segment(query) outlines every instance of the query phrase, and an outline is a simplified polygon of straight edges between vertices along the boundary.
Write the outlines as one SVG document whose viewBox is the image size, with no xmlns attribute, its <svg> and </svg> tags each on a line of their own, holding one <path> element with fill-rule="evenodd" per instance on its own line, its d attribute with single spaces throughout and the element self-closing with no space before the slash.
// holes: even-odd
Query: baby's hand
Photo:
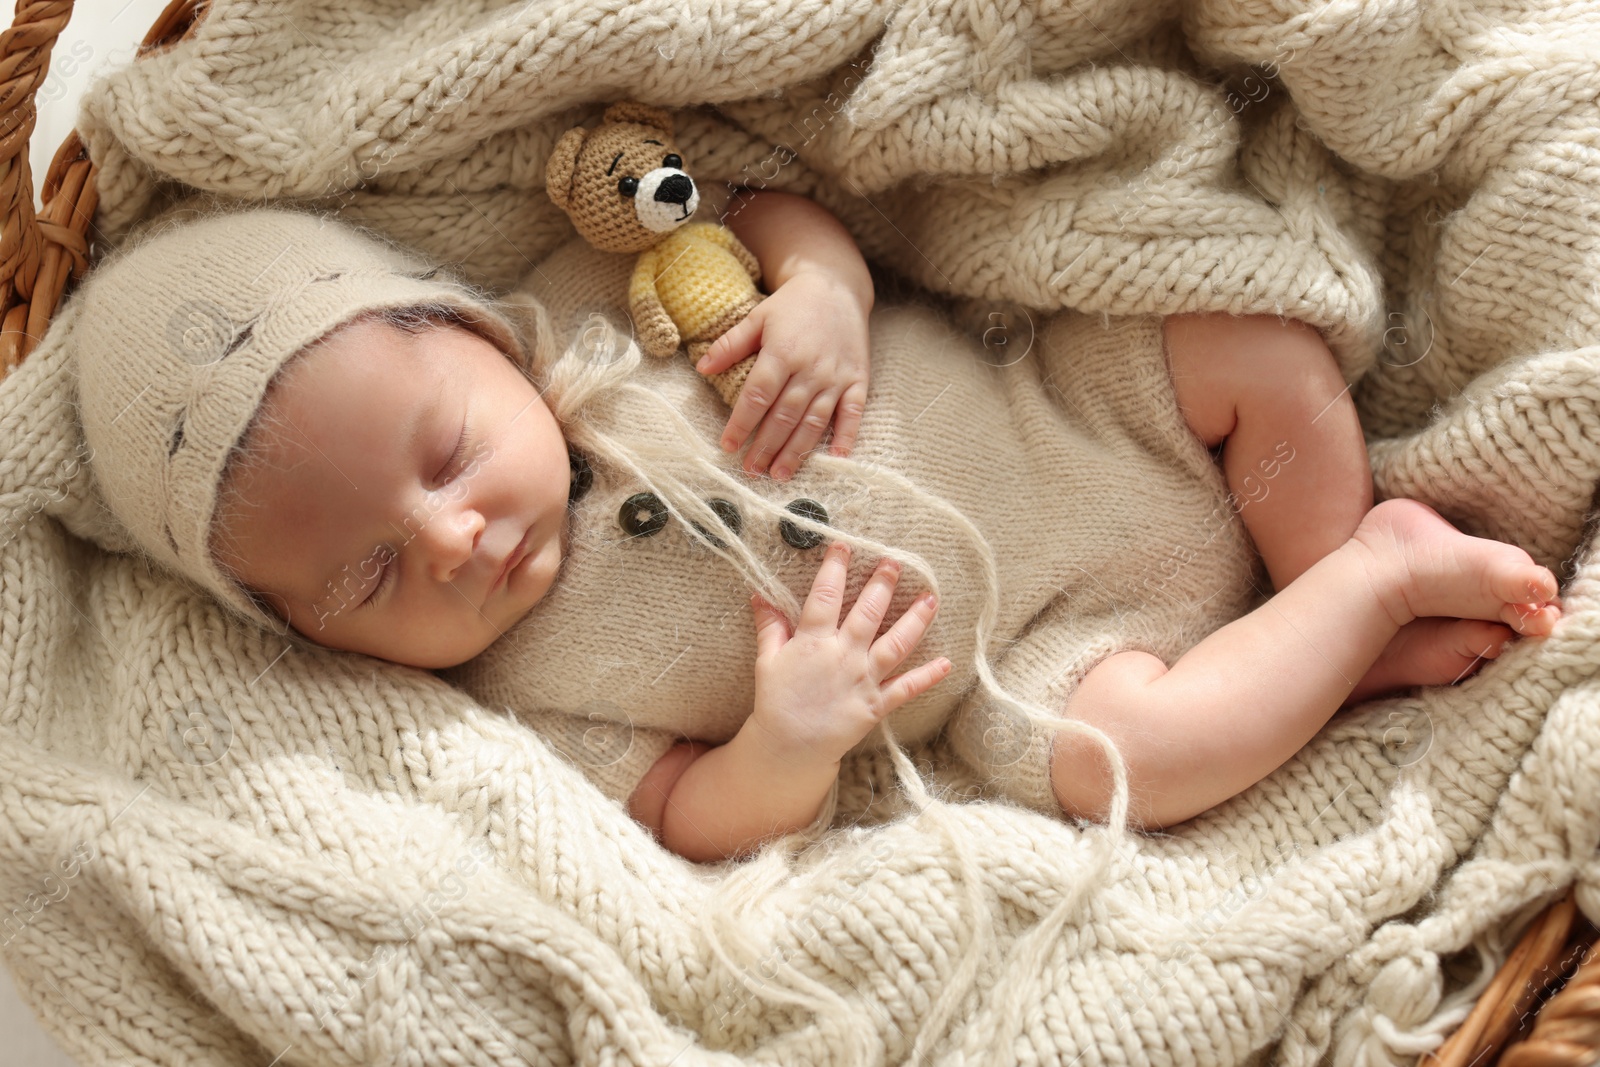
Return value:
<svg viewBox="0 0 1600 1067">
<path fill-rule="evenodd" d="M 850 552 L 848 545 L 834 543 L 827 552 L 792 636 L 784 615 L 758 595 L 753 598 L 757 630 L 755 707 L 750 720 L 756 735 L 771 756 L 790 764 L 835 764 L 883 718 L 946 677 L 952 666 L 944 656 L 889 679 L 885 679 L 916 647 L 937 610 L 932 593 L 922 595 L 881 637 L 875 637 L 893 596 L 900 566 L 884 558 L 864 587 L 841 627 L 839 620 Z"/>
<path fill-rule="evenodd" d="M 755 475 L 769 468 L 780 482 L 792 476 L 832 422 L 832 455 L 848 455 L 855 442 L 867 397 L 869 375 L 867 313 L 850 289 L 823 271 L 804 271 L 786 280 L 744 319 L 715 342 L 696 368 L 702 373 L 717 373 L 732 367 L 759 349 L 759 356 L 738 397 L 720 444 L 727 451 L 737 451 L 749 438 L 751 445 L 744 464 L 744 470 Z"/>
</svg>

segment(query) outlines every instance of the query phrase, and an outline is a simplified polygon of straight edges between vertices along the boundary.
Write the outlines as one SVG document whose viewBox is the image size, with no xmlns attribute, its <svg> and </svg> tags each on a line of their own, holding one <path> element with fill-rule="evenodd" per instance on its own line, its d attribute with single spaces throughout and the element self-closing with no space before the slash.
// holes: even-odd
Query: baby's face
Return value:
<svg viewBox="0 0 1600 1067">
<path fill-rule="evenodd" d="M 263 593 L 299 633 L 319 644 L 429 669 L 456 665 L 481 652 L 534 606 L 551 587 L 564 554 L 571 467 L 560 427 L 530 380 L 493 345 L 463 327 L 439 326 L 414 334 L 370 319 L 346 327 L 298 358 L 268 394 L 278 423 L 268 428 L 266 462 L 241 468 L 231 483 L 243 502 L 218 533 L 217 556 L 249 586 Z"/>
</svg>

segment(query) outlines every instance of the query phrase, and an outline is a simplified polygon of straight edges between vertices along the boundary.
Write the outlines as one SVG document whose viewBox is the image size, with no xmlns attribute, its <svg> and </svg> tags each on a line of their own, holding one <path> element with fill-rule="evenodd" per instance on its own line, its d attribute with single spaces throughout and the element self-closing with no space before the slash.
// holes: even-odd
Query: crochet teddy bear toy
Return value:
<svg viewBox="0 0 1600 1067">
<path fill-rule="evenodd" d="M 673 355 L 683 342 L 691 362 L 696 364 L 715 340 L 743 319 L 761 301 L 759 262 L 728 228 L 713 222 L 687 222 L 699 204 L 699 194 L 673 141 L 673 118 L 665 109 L 626 100 L 607 108 L 597 129 L 571 128 L 558 140 L 546 165 L 548 197 L 568 214 L 578 232 L 597 249 L 618 253 L 639 252 L 629 290 L 630 309 L 639 343 L 646 353 L 659 359 Z M 728 370 L 707 377 L 731 408 L 755 360 L 753 354 Z"/>
</svg>

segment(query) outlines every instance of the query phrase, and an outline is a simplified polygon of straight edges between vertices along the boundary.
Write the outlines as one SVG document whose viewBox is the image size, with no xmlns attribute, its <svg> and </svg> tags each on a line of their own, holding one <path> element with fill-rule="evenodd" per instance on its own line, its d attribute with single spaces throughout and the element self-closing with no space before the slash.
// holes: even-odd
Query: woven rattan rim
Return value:
<svg viewBox="0 0 1600 1067">
<path fill-rule="evenodd" d="M 1600 1047 L 1600 963 L 1596 963 L 1595 929 L 1579 916 L 1572 889 L 1544 911 L 1523 934 L 1460 1028 L 1435 1052 L 1424 1056 L 1418 1067 L 1483 1067 L 1497 1063 L 1502 1067 L 1588 1067 L 1596 1061 Z"/>
<path fill-rule="evenodd" d="M 0 306 L 0 379 L 25 358 L 42 337 L 68 285 L 88 269 L 90 253 L 89 233 L 97 201 L 93 164 L 75 131 L 66 138 L 51 161 L 40 193 L 43 208 L 36 216 L 28 146 L 36 121 L 35 93 L 48 75 L 51 51 L 72 10 L 71 0 L 20 0 L 12 27 L 0 35 L 0 174 Z M 138 54 L 160 50 L 194 32 L 210 0 L 172 0 L 142 41 Z"/>
<path fill-rule="evenodd" d="M 72 10 L 72 0 L 20 0 L 12 27 L 0 35 L 0 196 L 0 379 L 27 357 L 43 335 L 65 291 L 90 267 L 91 245 L 88 236 L 97 202 L 95 170 L 76 132 L 69 134 L 53 157 L 41 189 L 42 210 L 35 215 L 28 145 L 36 121 L 35 94 L 47 76 L 51 51 Z M 1459 1030 L 1435 1053 L 1424 1056 L 1422 1067 L 1490 1067 L 1497 1062 L 1503 1067 L 1589 1067 L 1600 1060 L 1600 957 L 1593 927 L 1575 921 L 1576 909 L 1570 892 L 1532 923 Z M 209 0 L 171 0 L 140 44 L 139 55 L 161 50 L 192 34 L 209 7 Z M 1534 1009 L 1538 1020 L 1527 1039 L 1508 1046 Z"/>
</svg>

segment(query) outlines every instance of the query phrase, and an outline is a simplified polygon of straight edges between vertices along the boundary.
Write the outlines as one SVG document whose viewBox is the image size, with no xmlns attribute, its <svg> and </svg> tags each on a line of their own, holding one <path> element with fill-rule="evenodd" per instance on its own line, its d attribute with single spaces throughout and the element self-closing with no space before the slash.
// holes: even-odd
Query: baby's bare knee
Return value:
<svg viewBox="0 0 1600 1067">
<path fill-rule="evenodd" d="M 1275 426 L 1302 426 L 1338 405 L 1347 388 L 1336 358 L 1319 333 L 1305 322 L 1268 315 L 1237 316 L 1210 314 L 1169 316 L 1165 324 L 1168 358 L 1177 402 L 1191 429 L 1209 447 L 1215 447 L 1242 426 L 1269 432 Z M 1334 418 L 1349 421 L 1354 415 L 1353 405 L 1345 404 Z"/>
</svg>

